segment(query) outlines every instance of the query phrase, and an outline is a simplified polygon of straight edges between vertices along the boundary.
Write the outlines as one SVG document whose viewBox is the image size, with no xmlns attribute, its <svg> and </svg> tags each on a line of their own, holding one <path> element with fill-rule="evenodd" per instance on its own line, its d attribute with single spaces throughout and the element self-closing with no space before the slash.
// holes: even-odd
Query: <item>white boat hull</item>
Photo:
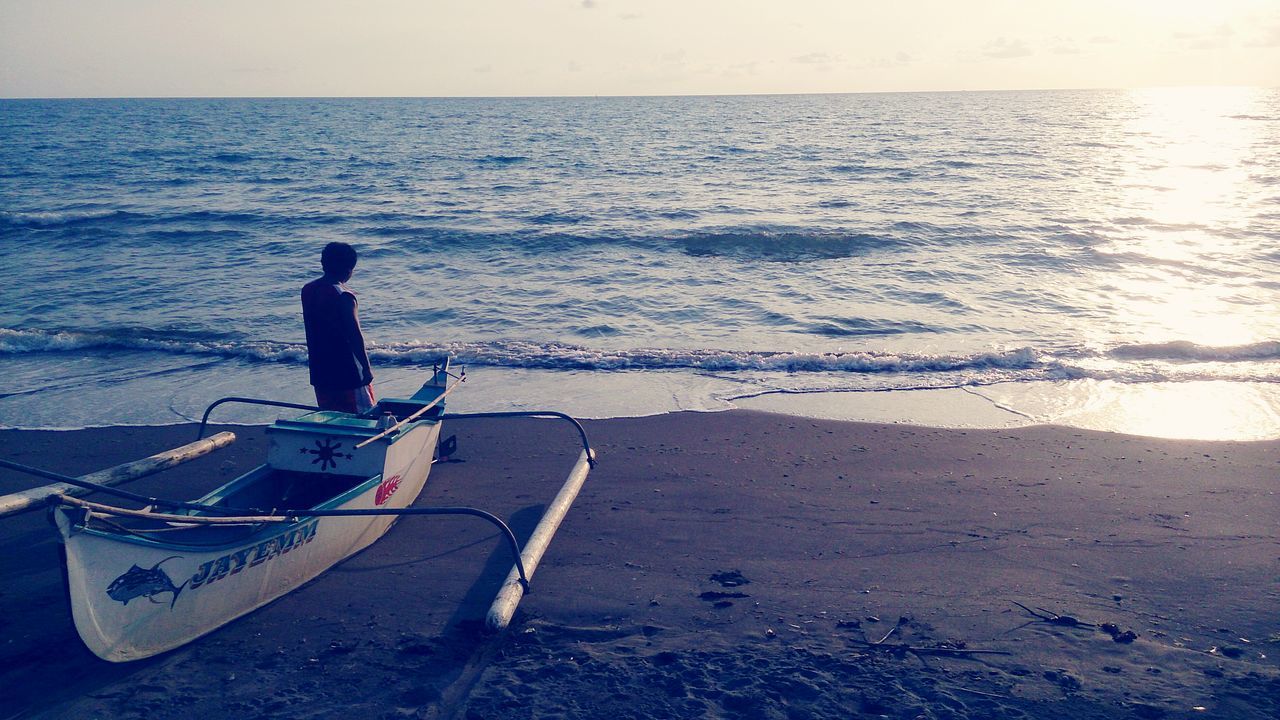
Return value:
<svg viewBox="0 0 1280 720">
<path fill-rule="evenodd" d="M 54 514 L 64 540 L 66 569 L 74 623 L 87 648 L 102 659 L 118 662 L 140 659 L 181 646 L 292 591 L 383 536 L 397 518 L 391 515 L 305 518 L 293 523 L 264 524 L 259 531 L 232 541 L 201 547 L 92 529 L 79 522 L 74 510 L 61 509 Z M 411 506 L 426 483 L 441 426 L 438 422 L 420 422 L 391 442 L 379 441 L 359 451 L 353 462 L 366 467 L 373 453 L 382 454 L 381 470 L 354 488 L 315 509 L 395 509 Z M 340 441 L 351 444 L 349 436 L 325 439 L 321 431 L 293 434 L 286 432 L 273 434 L 270 457 L 305 456 L 301 446 L 312 446 L 318 438 L 328 448 Z"/>
</svg>

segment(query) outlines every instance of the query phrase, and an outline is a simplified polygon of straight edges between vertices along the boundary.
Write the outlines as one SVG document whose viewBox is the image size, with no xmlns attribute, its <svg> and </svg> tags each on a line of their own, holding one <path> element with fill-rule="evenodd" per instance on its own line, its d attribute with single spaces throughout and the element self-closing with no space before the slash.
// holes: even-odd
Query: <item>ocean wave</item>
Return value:
<svg viewBox="0 0 1280 720">
<path fill-rule="evenodd" d="M 960 169 L 966 169 L 970 168 L 981 167 L 983 164 L 968 160 L 945 159 L 935 160 L 933 164 L 937 166 Z"/>
<path fill-rule="evenodd" d="M 252 225 L 278 222 L 277 218 L 264 213 L 209 210 L 200 210 L 172 213 L 142 213 L 118 209 L 96 208 L 92 209 L 38 212 L 0 212 L 0 227 L 48 229 L 86 225 L 111 226 L 130 225 L 151 227 L 173 223 L 201 225 L 215 223 L 234 225 Z M 313 222 L 318 221 L 313 217 L 307 217 Z"/>
<path fill-rule="evenodd" d="M 910 378 L 931 386 L 1004 382 L 1089 379 L 1125 382 L 1176 382 L 1202 380 L 1276 381 L 1273 361 L 1280 358 L 1280 341 L 1221 348 L 1182 342 L 1124 345 L 1103 352 L 1080 346 L 1050 350 L 1028 347 L 951 354 L 901 353 L 878 351 L 823 352 L 665 348 L 602 349 L 568 343 L 504 340 L 492 341 L 434 343 L 415 341 L 370 344 L 369 355 L 375 367 L 426 366 L 446 355 L 459 365 L 535 370 L 616 371 L 683 371 L 721 373 L 768 373 L 852 375 L 881 378 L 870 382 L 874 387 L 901 381 L 889 378 Z M 0 356 L 128 351 L 211 357 L 253 363 L 306 364 L 306 344 L 299 342 L 246 340 L 195 333 L 156 333 L 138 329 L 90 332 L 0 328 Z M 583 329 L 579 335 L 601 337 L 612 335 L 613 327 L 603 325 Z"/>
<path fill-rule="evenodd" d="M 476 163 L 482 165 L 491 165 L 502 166 L 511 165 L 528 161 L 530 158 L 518 155 L 487 155 L 475 159 Z"/>
<path fill-rule="evenodd" d="M 852 337 L 931 333 L 942 332 L 944 328 L 915 321 L 897 321 L 885 319 L 873 319 L 858 317 L 820 317 L 818 322 L 805 327 L 804 332 L 829 337 Z"/>
<path fill-rule="evenodd" d="M 595 219 L 587 213 L 556 211 L 526 216 L 523 227 L 504 232 L 465 229 L 454 226 L 461 211 L 438 213 L 380 211 L 346 214 L 321 210 L 292 214 L 268 212 L 264 210 L 182 209 L 153 209 L 147 213 L 108 207 L 46 212 L 0 212 L 0 229 L 53 230 L 88 227 L 99 233 L 114 230 L 139 231 L 154 239 L 165 239 L 167 233 L 191 234 L 234 231 L 249 234 L 275 228 L 337 227 L 354 235 L 399 240 L 401 252 L 433 250 L 444 244 L 452 249 L 510 247 L 558 250 L 566 246 L 613 245 L 682 252 L 688 255 L 788 261 L 857 257 L 914 242 L 915 230 L 938 233 L 941 229 L 901 222 L 880 232 L 873 228 L 864 231 L 837 227 L 817 229 L 799 226 L 743 224 L 674 232 L 664 235 L 589 229 Z M 699 214 L 682 208 L 650 213 L 663 220 L 683 220 Z M 96 243 L 96 237 L 82 241 Z"/>
<path fill-rule="evenodd" d="M 529 218 L 529 222 L 535 225 L 574 225 L 583 223 L 588 221 L 592 218 L 584 214 L 566 213 L 549 212 L 536 215 Z"/>
<path fill-rule="evenodd" d="M 248 162 L 254 160 L 253 156 L 245 153 L 231 152 L 219 152 L 210 156 L 210 159 L 216 162 L 231 164 L 238 164 Z"/>
<path fill-rule="evenodd" d="M 397 252 L 408 253 L 431 251 L 447 246 L 451 250 L 480 249 L 513 246 L 525 251 L 542 250 L 557 252 L 565 248 L 585 246 L 615 246 L 653 251 L 673 251 L 695 256 L 711 256 L 742 260 L 799 261 L 856 257 L 903 246 L 915 242 L 896 231 L 876 234 L 835 230 L 741 227 L 674 233 L 669 235 L 631 234 L 610 232 L 586 233 L 567 232 L 561 229 L 580 221 L 576 215 L 548 215 L 537 219 L 540 229 L 505 232 L 479 232 L 435 226 L 412 221 L 371 223 L 358 229 L 362 235 L 397 238 Z"/>
<path fill-rule="evenodd" d="M 17 228 L 54 228 L 103 221 L 130 220 L 140 218 L 138 214 L 111 208 L 88 208 L 56 211 L 23 212 L 19 211 L 0 211 L 0 227 L 7 226 Z"/>
<path fill-rule="evenodd" d="M 82 351 L 131 350 L 177 354 L 210 355 L 256 361 L 289 362 L 306 362 L 306 348 L 304 344 L 263 341 L 241 341 L 200 336 L 193 333 L 191 337 L 154 337 L 132 329 L 98 332 L 60 331 L 0 328 L 0 355 L 17 355 Z"/>
<path fill-rule="evenodd" d="M 741 230 L 733 230 L 693 233 L 671 239 L 689 254 L 699 256 L 745 256 L 762 259 L 789 260 L 829 259 L 853 257 L 901 245 L 901 241 L 885 236 L 856 232 L 812 232 L 745 228 Z"/>
<path fill-rule="evenodd" d="M 813 204 L 817 207 L 831 209 L 840 209 L 853 207 L 857 204 L 854 201 L 842 198 L 834 198 L 832 199 L 822 200 Z"/>
<path fill-rule="evenodd" d="M 40 212 L 0 212 L 0 229 L 9 228 L 17 230 L 57 230 L 86 227 L 99 231 L 119 230 L 132 231 L 136 230 L 151 231 L 179 226 L 184 230 L 194 227 L 203 229 L 212 226 L 232 226 L 246 232 L 275 227 L 295 227 L 339 225 L 361 220 L 364 216 L 351 216 L 333 213 L 315 212 L 302 213 L 291 216 L 263 211 L 203 210 L 138 212 L 118 209 L 93 209 Z M 97 238 L 90 238 L 88 242 L 98 244 Z M 368 217 L 381 217 L 380 213 Z"/>
<path fill-rule="evenodd" d="M 1280 341 L 1269 341 L 1233 346 L 1207 346 L 1188 341 L 1173 341 L 1162 343 L 1134 344 L 1118 346 L 1107 352 L 1108 357 L 1126 360 L 1177 361 L 1184 362 L 1252 362 L 1280 360 Z"/>
<path fill-rule="evenodd" d="M 603 350 L 567 344 L 504 341 L 500 342 L 431 344 L 401 343 L 374 348 L 370 357 L 421 363 L 447 354 L 459 363 L 532 369 L 621 370 L 663 370 L 819 372 L 895 373 L 900 372 L 941 372 L 985 368 L 1019 369 L 1039 364 L 1037 353 L 1029 348 L 969 355 L 920 355 L 868 352 L 822 353 L 696 349 L 643 348 L 620 350 Z"/>
<path fill-rule="evenodd" d="M 371 344 L 369 354 L 374 364 L 401 365 L 426 364 L 445 355 L 462 364 L 531 369 L 568 370 L 676 370 L 893 373 L 898 372 L 944 372 L 985 368 L 1026 369 L 1042 365 L 1038 352 L 1030 348 L 962 355 L 941 355 L 864 352 L 813 353 L 785 351 L 649 348 L 605 350 L 570 344 L 515 341 L 428 343 L 414 342 Z M 275 341 L 250 341 L 213 337 L 152 336 L 133 329 L 110 332 L 83 332 L 0 328 L 0 355 L 125 350 L 214 356 L 259 362 L 306 363 L 306 344 Z"/>
<path fill-rule="evenodd" d="M 841 163 L 829 167 L 832 172 L 855 175 L 882 172 L 886 169 L 881 166 L 852 163 Z"/>
</svg>

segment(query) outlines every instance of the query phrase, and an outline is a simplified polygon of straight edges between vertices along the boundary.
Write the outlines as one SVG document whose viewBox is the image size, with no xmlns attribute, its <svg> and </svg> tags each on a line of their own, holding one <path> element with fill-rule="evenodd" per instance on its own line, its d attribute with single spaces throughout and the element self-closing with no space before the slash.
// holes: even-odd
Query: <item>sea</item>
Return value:
<svg viewBox="0 0 1280 720">
<path fill-rule="evenodd" d="M 298 290 L 320 272 L 320 249 L 335 239 L 356 246 L 360 260 L 352 279 L 381 397 L 411 394 L 433 363 L 446 355 L 467 380 L 450 401 L 452 411 L 562 409 L 590 418 L 746 408 L 963 427 L 1056 423 L 1143 434 L 1244 440 L 1280 438 L 1280 90 L 1259 87 L 1111 90 L 686 97 L 0 100 L 0 427 L 57 428 L 190 422 L 222 396 L 310 403 Z M 289 411 L 225 405 L 214 421 L 266 422 Z"/>
</svg>

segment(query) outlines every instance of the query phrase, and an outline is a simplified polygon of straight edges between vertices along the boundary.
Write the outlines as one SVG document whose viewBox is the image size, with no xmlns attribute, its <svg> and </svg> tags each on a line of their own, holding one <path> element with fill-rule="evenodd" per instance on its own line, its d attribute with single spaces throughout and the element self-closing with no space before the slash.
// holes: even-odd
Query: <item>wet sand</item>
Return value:
<svg viewBox="0 0 1280 720">
<path fill-rule="evenodd" d="M 1280 711 L 1280 442 L 1167 441 L 1054 427 L 964 431 L 818 420 L 735 411 L 586 422 L 600 461 L 551 546 L 509 634 L 488 637 L 479 624 L 511 561 L 491 527 L 471 518 L 406 518 L 373 547 L 284 598 L 185 647 L 150 660 L 118 665 L 98 661 L 79 644 L 66 607 L 54 531 L 38 511 L 0 524 L 0 717 L 182 718 L 217 713 L 246 718 L 629 718 L 986 718 L 1275 718 Z M 574 435 L 556 422 L 475 420 L 452 423 L 461 461 L 437 465 L 418 505 L 472 505 L 491 510 L 526 538 L 577 456 Z M 192 426 L 0 432 L 0 456 L 71 474 L 90 472 L 187 442 L 195 435 Z M 192 498 L 256 465 L 265 452 L 262 428 L 238 427 L 235 445 L 182 467 L 126 486 L 139 492 Z M 0 475 L 3 493 L 38 484 L 8 472 Z"/>
</svg>

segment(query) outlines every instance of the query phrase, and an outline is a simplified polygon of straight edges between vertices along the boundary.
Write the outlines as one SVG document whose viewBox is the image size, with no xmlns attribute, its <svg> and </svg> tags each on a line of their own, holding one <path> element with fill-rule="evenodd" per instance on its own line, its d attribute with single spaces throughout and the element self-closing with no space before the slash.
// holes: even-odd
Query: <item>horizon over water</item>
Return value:
<svg viewBox="0 0 1280 720">
<path fill-rule="evenodd" d="M 1178 88 L 1174 89 L 656 97 L 0 100 L 0 244 L 13 275 L 0 296 L 0 427 L 51 427 L 191 421 L 219 396 L 246 395 L 309 403 L 298 290 L 319 271 L 319 249 L 332 239 L 351 242 L 362 254 L 353 279 L 381 396 L 412 393 L 432 359 L 447 353 L 468 369 L 468 384 L 450 399 L 457 410 L 556 408 L 592 417 L 748 407 L 822 416 L 975 427 L 1051 422 L 1172 437 L 1256 439 L 1280 436 L 1280 88 Z M 276 411 L 227 409 L 213 419 L 259 423 Z"/>
</svg>

